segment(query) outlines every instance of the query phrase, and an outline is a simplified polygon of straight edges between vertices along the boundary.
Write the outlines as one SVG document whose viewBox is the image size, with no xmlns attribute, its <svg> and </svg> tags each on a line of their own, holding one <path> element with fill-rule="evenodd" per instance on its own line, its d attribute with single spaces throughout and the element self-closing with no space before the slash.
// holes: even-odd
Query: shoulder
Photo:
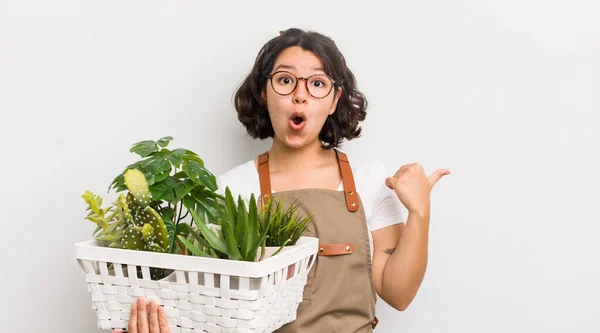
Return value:
<svg viewBox="0 0 600 333">
<path fill-rule="evenodd" d="M 388 171 L 385 164 L 381 161 L 376 159 L 364 159 L 354 156 L 348 156 L 348 158 L 355 180 L 357 191 L 363 195 L 370 195 L 375 189 L 379 190 L 382 184 L 385 185 L 385 180 L 388 176 Z"/>
<path fill-rule="evenodd" d="M 250 160 L 243 163 L 239 164 L 217 176 L 217 182 L 218 188 L 217 192 L 224 195 L 226 187 L 228 187 L 234 197 L 241 195 L 249 198 L 251 194 L 256 192 L 256 189 L 261 187 L 258 180 L 258 174 L 255 167 L 254 160 Z"/>
<path fill-rule="evenodd" d="M 404 220 L 404 211 L 403 206 L 393 190 L 389 189 L 385 183 L 386 178 L 392 176 L 395 171 L 390 169 L 380 160 L 373 159 L 369 160 L 363 160 L 349 155 L 348 159 L 351 165 L 354 175 L 357 191 L 360 196 L 363 203 L 368 224 L 372 231 L 394 224 L 399 223 Z"/>
</svg>

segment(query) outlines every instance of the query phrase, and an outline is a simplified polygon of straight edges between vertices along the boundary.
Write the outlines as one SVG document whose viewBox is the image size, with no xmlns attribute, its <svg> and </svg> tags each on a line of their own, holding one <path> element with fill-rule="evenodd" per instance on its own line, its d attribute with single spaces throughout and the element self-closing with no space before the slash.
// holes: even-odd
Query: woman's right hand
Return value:
<svg viewBox="0 0 600 333">
<path fill-rule="evenodd" d="M 171 333 L 168 323 L 164 308 L 158 306 L 156 302 L 152 300 L 149 302 L 150 312 L 148 316 L 147 312 L 145 298 L 140 296 L 135 303 L 132 304 L 130 317 L 128 325 L 128 333 Z M 112 333 L 119 333 L 115 331 Z"/>
</svg>

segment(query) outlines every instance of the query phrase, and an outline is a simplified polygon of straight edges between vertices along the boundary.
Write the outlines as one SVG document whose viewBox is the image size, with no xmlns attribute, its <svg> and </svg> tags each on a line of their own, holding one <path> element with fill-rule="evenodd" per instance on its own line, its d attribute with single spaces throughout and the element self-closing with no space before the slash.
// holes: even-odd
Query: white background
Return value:
<svg viewBox="0 0 600 333">
<path fill-rule="evenodd" d="M 137 157 L 127 151 L 133 142 L 170 135 L 176 137 L 170 147 L 185 147 L 197 151 L 216 175 L 263 152 L 271 142 L 252 141 L 237 120 L 232 104 L 233 92 L 250 68 L 260 47 L 281 30 L 292 27 L 315 30 L 332 37 L 345 56 L 370 104 L 362 138 L 342 146 L 350 155 L 383 160 L 392 172 L 405 163 L 421 162 L 428 173 L 438 168 L 449 168 L 453 174 L 440 180 L 432 195 L 429 267 L 418 296 L 406 311 L 399 313 L 380 301 L 377 309 L 381 323 L 375 332 L 600 332 L 600 194 L 600 6 L 597 1 L 505 1 L 480 0 L 348 3 L 317 1 L 226 2 L 206 1 L 0 1 L 0 5 L 1 219 L 0 330 L 4 332 L 98 332 L 89 294 L 74 257 L 73 243 L 89 239 L 95 226 L 85 219 L 85 204 L 80 195 L 87 189 L 111 199 L 106 190 L 112 178 Z"/>
</svg>

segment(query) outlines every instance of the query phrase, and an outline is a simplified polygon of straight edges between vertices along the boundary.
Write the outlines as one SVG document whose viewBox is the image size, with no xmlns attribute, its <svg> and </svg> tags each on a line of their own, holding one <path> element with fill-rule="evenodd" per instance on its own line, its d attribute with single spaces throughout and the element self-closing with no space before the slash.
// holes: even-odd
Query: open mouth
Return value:
<svg viewBox="0 0 600 333">
<path fill-rule="evenodd" d="M 294 112 L 290 117 L 290 126 L 293 130 L 297 131 L 301 130 L 304 126 L 306 121 L 306 117 L 303 113 L 299 112 Z"/>
</svg>

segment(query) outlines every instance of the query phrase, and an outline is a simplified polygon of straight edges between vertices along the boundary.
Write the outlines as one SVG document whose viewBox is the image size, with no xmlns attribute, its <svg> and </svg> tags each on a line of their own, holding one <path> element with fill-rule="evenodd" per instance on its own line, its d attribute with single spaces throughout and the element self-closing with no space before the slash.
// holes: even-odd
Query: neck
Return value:
<svg viewBox="0 0 600 333">
<path fill-rule="evenodd" d="M 273 144 L 269 152 L 269 164 L 272 172 L 279 172 L 304 170 L 320 166 L 324 164 L 330 163 L 331 159 L 335 158 L 335 151 L 331 150 L 325 150 L 321 147 L 321 143 L 318 139 L 311 143 L 301 148 L 291 148 L 276 138 L 273 140 Z"/>
</svg>

